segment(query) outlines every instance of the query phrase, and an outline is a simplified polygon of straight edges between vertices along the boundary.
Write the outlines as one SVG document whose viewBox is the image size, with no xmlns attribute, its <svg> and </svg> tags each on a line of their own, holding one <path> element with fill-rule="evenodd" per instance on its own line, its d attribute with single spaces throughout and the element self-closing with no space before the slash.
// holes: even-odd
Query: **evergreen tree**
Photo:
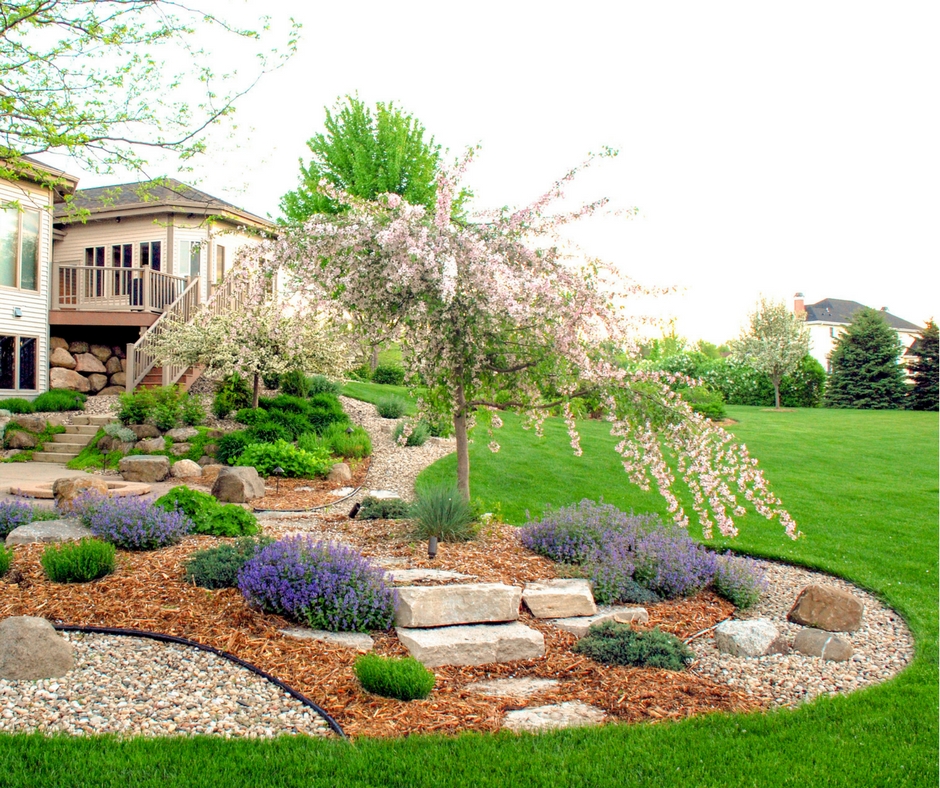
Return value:
<svg viewBox="0 0 940 788">
<path fill-rule="evenodd" d="M 940 384 L 938 384 L 938 339 L 938 326 L 931 318 L 922 333 L 918 347 L 917 360 L 910 364 L 909 368 L 915 384 L 909 394 L 908 407 L 914 410 L 930 410 L 937 411 L 940 398 Z"/>
<path fill-rule="evenodd" d="M 830 357 L 832 370 L 826 394 L 827 407 L 870 409 L 886 409 L 903 408 L 907 392 L 904 371 L 897 361 L 902 347 L 896 332 L 890 328 L 880 312 L 867 307 L 856 312 L 847 330 L 839 339 Z"/>
</svg>

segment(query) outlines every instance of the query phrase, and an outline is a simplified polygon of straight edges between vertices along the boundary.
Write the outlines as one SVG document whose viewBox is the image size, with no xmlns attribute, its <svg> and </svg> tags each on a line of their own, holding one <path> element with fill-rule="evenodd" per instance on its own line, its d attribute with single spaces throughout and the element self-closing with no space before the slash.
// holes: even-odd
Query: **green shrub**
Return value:
<svg viewBox="0 0 940 788">
<path fill-rule="evenodd" d="M 373 654 L 365 654 L 358 657 L 354 664 L 355 675 L 366 691 L 385 697 L 406 701 L 427 698 L 436 683 L 434 673 L 413 657 L 388 658 Z"/>
<path fill-rule="evenodd" d="M 85 394 L 63 389 L 52 389 L 38 396 L 32 403 L 35 412 L 57 412 L 79 410 L 84 410 L 85 404 L 87 398 Z"/>
<path fill-rule="evenodd" d="M 115 561 L 115 545 L 97 539 L 87 538 L 76 542 L 69 542 L 51 546 L 45 549 L 41 557 L 41 563 L 46 575 L 51 581 L 61 583 L 88 582 L 101 578 L 114 571 Z"/>
<path fill-rule="evenodd" d="M 397 365 L 378 365 L 372 376 L 372 382 L 379 384 L 394 385 L 399 386 L 403 384 L 405 375 L 404 369 Z"/>
<path fill-rule="evenodd" d="M 289 441 L 293 437 L 290 432 L 281 425 L 272 421 L 268 420 L 255 425 L 247 430 L 247 434 L 250 440 L 251 444 L 273 443 L 277 441 Z"/>
<path fill-rule="evenodd" d="M 269 537 L 260 537 L 256 539 L 246 538 L 239 539 L 233 544 L 225 544 L 207 550 L 195 552 L 184 564 L 184 576 L 186 581 L 207 589 L 233 588 L 237 586 L 238 574 L 246 562 L 255 556 L 259 549 L 275 541 Z"/>
<path fill-rule="evenodd" d="M 151 416 L 155 403 L 154 397 L 151 389 L 141 389 L 134 392 L 125 392 L 119 395 L 119 409 L 117 417 L 121 423 L 125 425 L 145 423 Z"/>
<path fill-rule="evenodd" d="M 0 578 L 8 572 L 12 562 L 13 552 L 2 544 L 0 544 Z"/>
<path fill-rule="evenodd" d="M 350 370 L 348 374 L 350 378 L 364 382 L 372 382 L 372 371 L 369 364 L 363 364 Z"/>
<path fill-rule="evenodd" d="M 389 419 L 397 419 L 403 416 L 407 408 L 407 402 L 400 397 L 393 395 L 379 398 L 375 404 L 376 410 L 381 417 Z"/>
<path fill-rule="evenodd" d="M 104 426 L 103 430 L 108 435 L 126 443 L 136 442 L 137 438 L 135 433 L 128 428 L 116 423 L 112 423 Z"/>
<path fill-rule="evenodd" d="M 262 383 L 264 388 L 271 390 L 280 388 L 281 385 L 282 375 L 277 373 L 262 374 Z"/>
<path fill-rule="evenodd" d="M 23 398 L 11 398 L 9 399 L 2 400 L 3 408 L 13 414 L 29 414 L 34 412 L 34 407 L 32 402 Z"/>
<path fill-rule="evenodd" d="M 268 420 L 268 411 L 261 408 L 241 408 L 235 415 L 235 420 L 250 427 L 264 422 Z"/>
<path fill-rule="evenodd" d="M 307 397 L 310 392 L 309 387 L 308 379 L 302 371 L 298 370 L 293 370 L 281 376 L 280 381 L 280 389 L 283 394 L 299 397 Z"/>
<path fill-rule="evenodd" d="M 475 526 L 476 513 L 472 505 L 465 500 L 454 484 L 436 484 L 419 489 L 416 501 L 410 508 L 410 515 L 414 522 L 414 537 L 423 540 L 435 536 L 444 542 L 467 541 L 474 538 L 478 532 Z"/>
<path fill-rule="evenodd" d="M 292 395 L 282 394 L 272 398 L 262 398 L 259 403 L 260 407 L 269 411 L 282 411 L 302 414 L 310 412 L 311 406 L 307 399 Z"/>
<path fill-rule="evenodd" d="M 714 391 L 702 386 L 691 388 L 683 388 L 679 390 L 682 399 L 689 403 L 693 411 L 711 420 L 719 420 L 725 418 L 726 412 L 723 396 L 720 392 Z"/>
<path fill-rule="evenodd" d="M 247 431 L 241 430 L 227 433 L 217 440 L 215 456 L 219 462 L 228 465 L 234 465 L 237 460 L 241 455 L 253 442 Z"/>
<path fill-rule="evenodd" d="M 244 408 L 251 407 L 253 395 L 251 387 L 240 375 L 235 374 L 226 377 L 217 382 L 212 407 L 213 414 L 220 419 L 224 419 L 232 412 Z"/>
<path fill-rule="evenodd" d="M 183 423 L 188 426 L 195 426 L 203 424 L 206 419 L 206 413 L 198 397 L 194 395 L 188 395 L 182 401 L 180 411 L 180 418 Z"/>
<path fill-rule="evenodd" d="M 332 453 L 331 444 L 323 437 L 314 432 L 307 432 L 300 436 L 296 443 L 297 447 L 305 451 L 312 452 L 320 450 L 325 450 Z"/>
<path fill-rule="evenodd" d="M 650 631 L 635 631 L 629 625 L 608 621 L 591 626 L 587 635 L 574 644 L 573 650 L 603 664 L 658 668 L 677 671 L 684 669 L 694 656 L 690 649 L 678 638 L 657 628 Z"/>
<path fill-rule="evenodd" d="M 220 504 L 216 498 L 211 495 L 181 485 L 173 488 L 155 501 L 154 505 L 159 506 L 167 511 L 181 511 L 194 523 L 191 533 L 225 537 L 249 536 L 258 532 L 257 518 L 250 512 L 234 504 Z"/>
<path fill-rule="evenodd" d="M 328 394 L 337 397 L 341 392 L 341 386 L 338 382 L 332 381 L 322 375 L 314 375 L 307 378 L 307 396 L 310 397 L 319 394 Z"/>
<path fill-rule="evenodd" d="M 341 423 L 332 423 L 324 431 L 321 440 L 323 444 L 330 450 L 333 455 L 345 458 L 363 458 L 371 455 L 372 451 L 371 439 L 366 431 L 360 426 L 350 427 Z"/>
<path fill-rule="evenodd" d="M 255 514 L 235 504 L 225 504 L 218 506 L 210 516 L 207 526 L 202 530 L 197 527 L 193 532 L 223 537 L 249 536 L 258 533 L 260 529 Z"/>
<path fill-rule="evenodd" d="M 270 410 L 268 413 L 270 422 L 283 428 L 288 434 L 288 439 L 295 440 L 301 435 L 310 431 L 311 425 L 306 416 L 301 413 L 282 410 Z"/>
<path fill-rule="evenodd" d="M 369 520 L 378 519 L 388 520 L 407 519 L 410 515 L 410 506 L 400 498 L 376 498 L 369 496 L 362 500 L 359 511 L 356 515 L 357 519 Z"/>
<path fill-rule="evenodd" d="M 261 476 L 270 476 L 274 468 L 280 466 L 284 471 L 285 477 L 308 478 L 326 475 L 332 467 L 333 461 L 326 449 L 315 452 L 304 451 L 283 440 L 272 443 L 253 443 L 246 448 L 235 464 L 239 466 L 254 466 Z"/>
<path fill-rule="evenodd" d="M 151 415 L 155 426 L 162 431 L 172 430 L 176 426 L 179 420 L 179 408 L 174 406 L 172 403 L 163 402 L 155 405 Z"/>
<path fill-rule="evenodd" d="M 406 421 L 400 421 L 397 426 L 393 434 L 393 439 L 396 444 L 400 446 L 418 447 L 424 445 L 430 436 L 430 429 L 427 423 L 423 421 L 412 422 L 410 431 L 406 439 L 404 436 L 406 425 Z"/>
</svg>

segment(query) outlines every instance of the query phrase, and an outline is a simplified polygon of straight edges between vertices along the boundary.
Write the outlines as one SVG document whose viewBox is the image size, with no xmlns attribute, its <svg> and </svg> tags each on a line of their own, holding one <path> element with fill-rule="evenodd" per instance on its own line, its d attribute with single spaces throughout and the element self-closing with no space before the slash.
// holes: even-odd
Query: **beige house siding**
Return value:
<svg viewBox="0 0 940 788">
<path fill-rule="evenodd" d="M 0 335 L 30 337 L 37 338 L 37 361 L 36 388 L 31 390 L 0 389 L 0 399 L 12 397 L 32 398 L 48 389 L 48 371 L 49 335 L 48 320 L 49 298 L 49 280 L 52 240 L 52 195 L 51 191 L 25 181 L 12 183 L 0 179 L 0 204 L 18 203 L 25 209 L 35 209 L 40 211 L 39 264 L 39 291 L 31 291 L 0 286 Z M 22 317 L 12 316 L 17 308 L 22 311 Z"/>
<path fill-rule="evenodd" d="M 166 250 L 168 231 L 168 215 L 164 214 L 157 217 L 133 217 L 123 218 L 119 221 L 113 219 L 102 221 L 91 220 L 83 224 L 71 224 L 65 230 L 65 238 L 55 244 L 54 257 L 56 263 L 84 265 L 86 248 L 130 243 L 134 245 L 134 267 L 139 265 L 139 244 L 143 242 L 161 241 L 163 248 L 164 271 L 170 272 L 166 265 Z"/>
</svg>

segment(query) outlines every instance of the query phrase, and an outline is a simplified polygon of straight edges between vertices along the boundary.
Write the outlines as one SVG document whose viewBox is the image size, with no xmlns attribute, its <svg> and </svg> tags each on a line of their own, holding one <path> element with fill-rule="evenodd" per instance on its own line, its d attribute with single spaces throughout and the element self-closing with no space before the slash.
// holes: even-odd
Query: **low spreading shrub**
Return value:
<svg viewBox="0 0 940 788">
<path fill-rule="evenodd" d="M 246 538 L 238 539 L 234 544 L 224 544 L 214 548 L 193 553 L 184 565 L 184 576 L 186 581 L 207 589 L 235 588 L 238 583 L 238 575 L 247 561 L 254 557 L 260 549 L 274 541 L 269 537 L 261 537 L 257 539 Z"/>
<path fill-rule="evenodd" d="M 731 602 L 737 607 L 743 609 L 753 606 L 759 602 L 762 594 L 769 588 L 763 572 L 758 563 L 752 559 L 734 556 L 730 552 L 717 557 L 717 562 L 713 585 L 717 593 Z"/>
<path fill-rule="evenodd" d="M 711 420 L 720 420 L 726 417 L 725 401 L 721 393 L 702 386 L 683 388 L 679 390 L 681 396 L 691 407 L 694 411 Z"/>
<path fill-rule="evenodd" d="M 29 414 L 35 412 L 33 403 L 23 398 L 11 398 L 2 400 L 3 408 L 13 414 Z"/>
<path fill-rule="evenodd" d="M 399 419 L 405 414 L 407 407 L 407 402 L 399 396 L 392 395 L 379 398 L 375 404 L 376 409 L 378 413 L 382 418 L 393 419 Z"/>
<path fill-rule="evenodd" d="M 145 423 L 151 417 L 155 403 L 154 397 L 151 389 L 144 388 L 134 392 L 125 392 L 119 395 L 119 409 L 117 417 L 121 423 L 125 425 Z"/>
<path fill-rule="evenodd" d="M 372 378 L 372 371 L 369 364 L 363 364 L 348 371 L 348 375 L 351 379 L 366 382 L 371 382 Z"/>
<path fill-rule="evenodd" d="M 352 427 L 339 423 L 333 423 L 324 430 L 320 440 L 333 455 L 345 458 L 362 458 L 372 455 L 372 446 L 370 436 L 363 428 L 358 426 Z"/>
<path fill-rule="evenodd" d="M 288 434 L 288 439 L 295 440 L 301 435 L 310 431 L 311 425 L 306 415 L 302 413 L 280 410 L 270 410 L 268 414 L 270 422 L 279 426 Z"/>
<path fill-rule="evenodd" d="M 193 532 L 216 536 L 225 537 L 249 536 L 257 533 L 260 529 L 255 514 L 235 504 L 221 504 L 212 514 L 207 525 L 201 530 L 197 529 Z"/>
<path fill-rule="evenodd" d="M 136 434 L 128 428 L 118 423 L 112 423 L 104 426 L 103 429 L 106 434 L 119 440 L 126 443 L 135 442 L 137 439 Z"/>
<path fill-rule="evenodd" d="M 389 628 L 393 619 L 397 594 L 385 584 L 383 570 L 373 566 L 350 547 L 314 541 L 311 537 L 293 536 L 264 547 L 245 564 L 239 575 L 238 586 L 248 601 L 266 611 L 303 622 L 312 628 L 333 631 L 364 631 Z"/>
<path fill-rule="evenodd" d="M 434 536 L 445 542 L 467 541 L 476 537 L 478 529 L 475 522 L 477 518 L 475 509 L 462 495 L 454 484 L 438 484 L 425 487 L 417 491 L 417 498 L 410 508 L 410 516 L 413 520 L 413 536 L 418 539 L 427 539 Z"/>
<path fill-rule="evenodd" d="M 72 502 L 73 516 L 78 516 L 94 535 L 123 549 L 132 550 L 151 550 L 177 543 L 192 530 L 193 522 L 180 511 L 168 511 L 161 507 L 153 505 L 153 499 L 125 497 L 113 498 L 86 492 Z"/>
<path fill-rule="evenodd" d="M 309 380 L 305 374 L 299 370 L 293 370 L 280 376 L 279 387 L 283 394 L 299 397 L 307 397 L 310 393 Z"/>
<path fill-rule="evenodd" d="M 362 500 L 356 519 L 368 520 L 381 519 L 386 520 L 407 519 L 410 515 L 410 506 L 400 498 L 376 498 L 368 496 Z"/>
<path fill-rule="evenodd" d="M 656 668 L 680 671 L 695 657 L 690 649 L 678 638 L 657 628 L 650 631 L 635 631 L 629 625 L 606 621 L 591 627 L 587 635 L 575 643 L 573 650 L 605 665 L 621 665 Z"/>
<path fill-rule="evenodd" d="M 234 374 L 226 377 L 218 381 L 215 386 L 215 394 L 212 405 L 212 412 L 219 419 L 227 418 L 230 413 L 241 409 L 251 407 L 253 395 L 252 389 L 247 382 L 240 375 Z"/>
<path fill-rule="evenodd" d="M 404 701 L 427 698 L 436 683 L 434 673 L 413 657 L 392 658 L 373 654 L 363 654 L 356 659 L 354 665 L 355 675 L 365 690 L 375 694 Z"/>
<path fill-rule="evenodd" d="M 268 420 L 268 411 L 261 408 L 241 408 L 235 415 L 235 420 L 250 427 L 260 424 Z"/>
<path fill-rule="evenodd" d="M 247 431 L 247 435 L 251 444 L 262 444 L 273 443 L 277 441 L 287 441 L 293 438 L 290 432 L 281 425 L 270 420 L 265 420 L 251 427 Z"/>
<path fill-rule="evenodd" d="M 320 394 L 328 394 L 337 398 L 341 392 L 342 388 L 340 384 L 322 375 L 314 375 L 307 378 L 307 392 L 306 396 L 311 397 Z"/>
<path fill-rule="evenodd" d="M 115 564 L 115 546 L 98 539 L 85 538 L 77 542 L 69 542 L 58 545 L 52 545 L 46 548 L 41 557 L 41 563 L 46 575 L 51 581 L 61 583 L 76 583 L 89 582 L 113 573 Z"/>
<path fill-rule="evenodd" d="M 261 476 L 270 476 L 276 467 L 282 467 L 285 477 L 308 478 L 326 475 L 334 464 L 327 450 L 305 451 L 283 440 L 279 440 L 273 443 L 253 443 L 246 448 L 235 463 L 239 466 L 248 466 L 255 467 Z"/>
<path fill-rule="evenodd" d="M 260 408 L 270 411 L 281 411 L 295 413 L 303 415 L 308 413 L 312 408 L 307 398 L 285 394 L 281 394 L 273 398 L 262 398 L 259 402 Z"/>
<path fill-rule="evenodd" d="M 4 544 L 0 544 L 0 577 L 4 576 L 9 570 L 12 563 L 13 554 L 11 549 L 6 548 Z"/>
<path fill-rule="evenodd" d="M 206 417 L 206 412 L 197 396 L 193 395 L 188 395 L 182 401 L 180 409 L 180 419 L 182 423 L 188 426 L 197 426 L 205 423 Z"/>
<path fill-rule="evenodd" d="M 257 518 L 250 512 L 234 504 L 220 504 L 216 498 L 209 494 L 180 485 L 169 490 L 166 494 L 154 501 L 154 505 L 169 511 L 178 511 L 187 516 L 193 523 L 191 533 L 225 537 L 249 536 L 258 532 Z"/>
<path fill-rule="evenodd" d="M 396 444 L 400 446 L 416 447 L 424 445 L 430 436 L 430 429 L 427 423 L 423 421 L 413 422 L 409 423 L 403 420 L 398 423 L 393 435 L 393 439 Z"/>
<path fill-rule="evenodd" d="M 218 439 L 216 443 L 216 447 L 215 458 L 221 463 L 228 465 L 234 465 L 241 455 L 253 441 L 246 431 L 240 430 L 227 433 Z"/>
<path fill-rule="evenodd" d="M 84 410 L 85 404 L 87 398 L 85 394 L 63 389 L 51 389 L 38 396 L 32 403 L 35 412 L 57 412 L 79 410 Z"/>
<path fill-rule="evenodd" d="M 388 364 L 390 365 L 378 365 L 372 375 L 372 382 L 379 384 L 383 384 L 401 386 L 404 382 L 405 374 L 404 370 L 401 366 Z"/>
</svg>

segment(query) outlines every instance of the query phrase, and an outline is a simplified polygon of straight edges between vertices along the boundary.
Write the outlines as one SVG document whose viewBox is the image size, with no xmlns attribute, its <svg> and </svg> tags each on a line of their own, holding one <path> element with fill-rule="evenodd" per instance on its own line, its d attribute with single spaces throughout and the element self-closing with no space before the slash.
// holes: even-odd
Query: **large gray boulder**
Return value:
<svg viewBox="0 0 940 788">
<path fill-rule="evenodd" d="M 160 430 L 156 426 L 148 424 L 139 424 L 135 425 L 128 425 L 127 429 L 131 430 L 135 435 L 138 441 L 153 438 L 157 438 L 161 436 Z"/>
<path fill-rule="evenodd" d="M 122 458 L 119 463 L 119 471 L 125 481 L 152 483 L 163 481 L 169 475 L 170 469 L 169 459 L 165 456 L 159 455 L 139 455 Z"/>
<path fill-rule="evenodd" d="M 58 635 L 50 623 L 44 619 L 29 616 L 8 617 L 0 623 L 0 678 L 17 681 L 46 679 L 61 677 L 73 667 L 72 649 L 70 644 Z"/>
<path fill-rule="evenodd" d="M 109 358 L 105 364 L 107 374 L 112 375 L 123 372 L 120 359 L 116 355 Z"/>
<path fill-rule="evenodd" d="M 87 379 L 76 371 L 59 367 L 55 367 L 50 370 L 49 376 L 50 382 L 50 388 L 70 390 L 86 393 L 90 392 L 90 386 Z"/>
<path fill-rule="evenodd" d="M 839 636 L 823 630 L 811 628 L 805 628 L 798 633 L 794 640 L 793 647 L 794 651 L 811 656 L 816 656 L 831 661 L 845 661 L 851 658 L 854 652 L 852 645 L 849 641 Z"/>
<path fill-rule="evenodd" d="M 526 584 L 522 593 L 522 600 L 536 618 L 552 619 L 594 615 L 597 611 L 589 580 L 572 578 L 545 580 Z"/>
<path fill-rule="evenodd" d="M 715 643 L 720 652 L 739 657 L 758 657 L 787 650 L 778 630 L 769 619 L 760 618 L 748 620 L 730 620 L 720 623 L 715 629 Z"/>
<path fill-rule="evenodd" d="M 161 437 L 139 440 L 135 445 L 135 449 L 146 453 L 163 451 L 166 450 L 166 441 Z"/>
<path fill-rule="evenodd" d="M 594 615 L 555 619 L 551 623 L 561 629 L 571 633 L 580 638 L 585 636 L 592 625 L 608 621 L 613 621 L 619 623 L 628 623 L 647 624 L 650 616 L 644 607 L 611 606 L 609 607 L 600 607 Z"/>
<path fill-rule="evenodd" d="M 455 626 L 427 629 L 396 628 L 400 641 L 413 657 L 429 667 L 445 665 L 476 665 L 538 658 L 544 654 L 544 639 L 541 633 L 518 622 L 497 624 L 486 624 L 470 626 Z"/>
<path fill-rule="evenodd" d="M 75 541 L 95 536 L 92 532 L 81 524 L 81 520 L 68 518 L 48 521 L 37 521 L 14 528 L 7 536 L 5 542 L 8 546 L 41 543 L 54 543 L 70 541 Z"/>
<path fill-rule="evenodd" d="M 36 433 L 42 432 L 46 425 L 46 419 L 39 416 L 24 414 L 17 414 L 12 417 L 11 421 L 29 432 Z"/>
<path fill-rule="evenodd" d="M 851 593 L 834 587 L 813 584 L 808 586 L 801 591 L 788 615 L 788 620 L 801 625 L 826 630 L 832 632 L 854 632 L 861 626 L 865 606 Z"/>
<path fill-rule="evenodd" d="M 18 430 L 7 433 L 3 441 L 8 449 L 32 449 L 36 447 L 38 441 L 36 436 L 28 432 Z"/>
<path fill-rule="evenodd" d="M 576 727 L 596 726 L 605 722 L 607 715 L 603 709 L 578 701 L 567 701 L 563 703 L 518 709 L 512 709 L 507 712 L 501 728 L 517 732 L 537 732 Z"/>
<path fill-rule="evenodd" d="M 478 583 L 472 584 L 421 587 L 417 586 L 405 586 L 398 589 L 399 599 L 394 619 L 397 626 L 419 628 L 449 626 L 463 624 L 512 621 L 518 619 L 521 596 L 521 588 L 498 583 Z"/>
<path fill-rule="evenodd" d="M 108 378 L 106 374 L 92 373 L 87 376 L 89 386 L 91 391 L 96 393 L 108 386 Z"/>
<path fill-rule="evenodd" d="M 211 494 L 221 502 L 238 503 L 245 503 L 265 496 L 265 486 L 254 467 L 221 467 L 212 487 Z"/>
<path fill-rule="evenodd" d="M 89 353 L 96 357 L 100 362 L 104 363 L 108 361 L 112 354 L 111 347 L 98 344 L 92 344 L 89 349 Z"/>
<path fill-rule="evenodd" d="M 171 476 L 174 478 L 197 478 L 202 476 L 202 467 L 193 461 L 184 459 L 178 461 L 171 466 Z"/>
</svg>

